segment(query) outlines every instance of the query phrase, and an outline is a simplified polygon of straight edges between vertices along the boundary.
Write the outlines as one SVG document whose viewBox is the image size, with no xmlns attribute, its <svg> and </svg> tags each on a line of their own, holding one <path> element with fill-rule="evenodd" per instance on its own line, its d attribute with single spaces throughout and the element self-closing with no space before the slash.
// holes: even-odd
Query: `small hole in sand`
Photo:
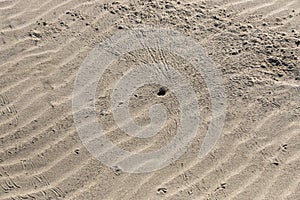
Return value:
<svg viewBox="0 0 300 200">
<path fill-rule="evenodd" d="M 166 94 L 167 90 L 166 88 L 162 87 L 161 87 L 158 92 L 157 95 L 160 96 L 164 96 Z"/>
</svg>

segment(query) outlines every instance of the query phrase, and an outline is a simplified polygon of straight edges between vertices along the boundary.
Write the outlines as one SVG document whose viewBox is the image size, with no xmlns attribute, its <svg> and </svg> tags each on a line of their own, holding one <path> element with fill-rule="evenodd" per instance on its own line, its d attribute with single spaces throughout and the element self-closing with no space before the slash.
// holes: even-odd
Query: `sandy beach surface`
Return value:
<svg viewBox="0 0 300 200">
<path fill-rule="evenodd" d="M 221 200 L 225 199 L 248 200 L 295 200 L 300 199 L 300 10 L 300 0 L 191 0 L 139 0 L 121 1 L 93 0 L 0 0 L 0 200 L 57 200 L 61 199 L 76 200 L 139 200 L 158 199 L 179 200 L 194 199 Z M 204 50 L 222 74 L 226 96 L 226 116 L 220 136 L 212 150 L 203 159 L 198 158 L 199 150 L 212 120 L 211 114 L 212 108 L 210 92 L 204 79 L 185 58 L 170 52 L 159 50 L 159 42 L 156 49 L 147 48 L 125 54 L 112 63 L 99 80 L 94 102 L 97 119 L 108 139 L 122 149 L 132 152 L 152 152 L 165 146 L 176 134 L 180 121 L 180 103 L 173 92 L 159 84 L 146 84 L 136 90 L 129 100 L 130 117 L 141 127 L 150 123 L 148 108 L 158 102 L 164 105 L 167 118 L 157 135 L 146 138 L 133 137 L 119 128 L 113 116 L 110 101 L 115 84 L 120 80 L 127 70 L 142 64 L 163 63 L 174 68 L 188 80 L 197 98 L 201 120 L 196 135 L 183 155 L 161 169 L 145 173 L 131 173 L 116 166 L 108 166 L 92 155 L 80 137 L 75 123 L 72 102 L 75 80 L 81 65 L 97 44 L 108 40 L 116 33 L 143 27 L 162 28 L 178 31 L 183 35 L 194 39 Z M 144 165 L 148 163 L 132 163 Z"/>
</svg>

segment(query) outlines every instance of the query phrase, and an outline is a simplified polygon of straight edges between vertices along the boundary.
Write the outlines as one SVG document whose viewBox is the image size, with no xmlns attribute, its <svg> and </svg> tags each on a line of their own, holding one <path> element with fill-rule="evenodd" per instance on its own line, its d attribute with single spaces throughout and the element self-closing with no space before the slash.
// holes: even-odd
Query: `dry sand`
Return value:
<svg viewBox="0 0 300 200">
<path fill-rule="evenodd" d="M 295 200 L 300 199 L 300 25 L 300 0 L 227 0 L 205 1 L 126 1 L 112 2 L 85 0 L 0 0 L 0 176 L 0 200 L 38 199 L 80 199 L 92 200 L 105 199 L 183 199 L 286 199 Z M 173 29 L 193 38 L 203 46 L 214 61 L 220 65 L 227 90 L 227 109 L 225 126 L 216 146 L 203 160 L 196 158 L 210 119 L 210 104 L 207 89 L 200 75 L 195 73 L 190 67 L 183 70 L 187 62 L 168 53 L 162 58 L 156 50 L 136 52 L 116 62 L 100 81 L 97 96 L 96 109 L 99 114 L 99 122 L 107 131 L 107 136 L 124 149 L 132 151 L 142 149 L 149 151 L 161 148 L 175 133 L 179 110 L 175 108 L 178 104 L 171 91 L 162 96 L 157 97 L 158 85 L 145 86 L 136 91 L 136 96 L 132 96 L 130 106 L 132 115 L 140 125 L 150 123 L 146 110 L 149 105 L 159 102 L 166 104 L 169 118 L 165 127 L 157 136 L 145 140 L 132 138 L 118 130 L 109 109 L 109 98 L 112 91 L 111 85 L 119 79 L 122 71 L 135 63 L 154 62 L 164 59 L 179 69 L 191 82 L 199 98 L 200 111 L 203 118 L 198 134 L 185 154 L 169 166 L 151 173 L 131 174 L 118 169 L 113 170 L 91 156 L 80 140 L 74 124 L 72 110 L 72 92 L 77 71 L 84 59 L 95 45 L 107 38 L 115 32 L 145 25 Z"/>
</svg>

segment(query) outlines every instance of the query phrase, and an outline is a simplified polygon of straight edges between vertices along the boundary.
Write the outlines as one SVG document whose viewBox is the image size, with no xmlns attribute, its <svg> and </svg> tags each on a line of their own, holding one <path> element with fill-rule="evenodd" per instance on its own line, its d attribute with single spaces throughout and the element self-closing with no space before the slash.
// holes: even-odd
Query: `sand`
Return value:
<svg viewBox="0 0 300 200">
<path fill-rule="evenodd" d="M 182 1 L 178 0 L 158 1 L 140 1 L 70 0 L 66 1 L 54 0 L 41 1 L 37 0 L 0 0 L 0 178 L 0 200 L 35 199 L 39 200 L 58 199 L 81 200 L 116 199 L 168 199 L 172 200 L 199 199 L 284 199 L 295 200 L 300 199 L 300 24 L 300 2 L 296 0 L 250 0 Z M 129 107 L 132 118 L 141 126 L 149 123 L 148 106 L 161 102 L 166 108 L 168 119 L 159 133 L 152 137 L 144 139 L 132 137 L 120 130 L 114 120 L 110 106 L 110 100 L 114 85 L 123 75 L 126 70 L 138 64 L 165 62 L 179 70 L 190 82 L 198 98 L 201 120 L 197 134 L 184 154 L 169 165 L 161 169 L 146 173 L 128 173 L 117 166 L 112 168 L 97 159 L 87 150 L 79 136 L 74 119 L 72 104 L 72 96 L 77 73 L 84 60 L 98 43 L 105 41 L 115 33 L 145 26 L 149 27 L 172 29 L 192 38 L 204 48 L 210 58 L 215 62 L 222 73 L 227 98 L 225 124 L 215 146 L 203 159 L 198 158 L 199 150 L 211 121 L 211 103 L 208 88 L 200 74 L 195 71 L 188 61 L 169 52 L 163 52 L 153 49 L 146 49 L 129 54 L 114 62 L 99 80 L 95 105 L 99 123 L 110 140 L 124 150 L 135 152 L 150 152 L 161 148 L 175 136 L 179 121 L 179 103 L 170 89 L 158 95 L 161 85 L 145 85 L 137 90 L 130 100 Z"/>
</svg>

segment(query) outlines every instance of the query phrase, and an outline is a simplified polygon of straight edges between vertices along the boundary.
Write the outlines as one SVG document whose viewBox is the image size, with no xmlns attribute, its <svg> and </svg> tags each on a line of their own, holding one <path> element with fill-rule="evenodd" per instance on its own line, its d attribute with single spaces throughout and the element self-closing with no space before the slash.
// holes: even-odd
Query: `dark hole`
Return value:
<svg viewBox="0 0 300 200">
<path fill-rule="evenodd" d="M 159 96 L 164 96 L 166 94 L 167 90 L 166 88 L 162 87 L 158 90 L 160 91 L 156 94 Z"/>
</svg>

